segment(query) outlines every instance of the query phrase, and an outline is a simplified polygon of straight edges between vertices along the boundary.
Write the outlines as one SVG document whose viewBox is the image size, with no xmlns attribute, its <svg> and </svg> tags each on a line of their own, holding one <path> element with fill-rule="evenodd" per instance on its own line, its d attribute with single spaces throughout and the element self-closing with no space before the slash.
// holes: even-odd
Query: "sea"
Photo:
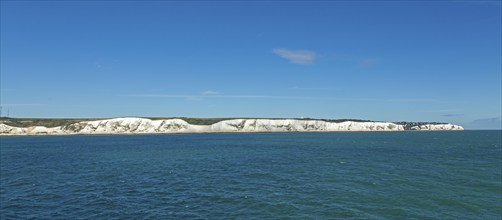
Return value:
<svg viewBox="0 0 502 220">
<path fill-rule="evenodd" d="M 478 131 L 459 131 L 351 132 L 311 133 L 257 133 L 125 135 L 13 136 L 0 136 L 0 219 L 270 219 L 502 219 L 502 130 Z"/>
</svg>

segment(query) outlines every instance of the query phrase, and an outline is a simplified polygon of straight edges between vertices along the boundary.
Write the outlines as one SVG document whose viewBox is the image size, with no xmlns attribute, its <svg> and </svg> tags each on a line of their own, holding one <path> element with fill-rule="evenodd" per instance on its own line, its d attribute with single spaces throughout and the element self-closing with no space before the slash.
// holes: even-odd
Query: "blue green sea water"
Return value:
<svg viewBox="0 0 502 220">
<path fill-rule="evenodd" d="M 374 132 L 214 134 L 126 135 L 0 137 L 0 219 L 414 219 L 502 219 L 502 131 L 494 131 L 422 132 Z"/>
</svg>

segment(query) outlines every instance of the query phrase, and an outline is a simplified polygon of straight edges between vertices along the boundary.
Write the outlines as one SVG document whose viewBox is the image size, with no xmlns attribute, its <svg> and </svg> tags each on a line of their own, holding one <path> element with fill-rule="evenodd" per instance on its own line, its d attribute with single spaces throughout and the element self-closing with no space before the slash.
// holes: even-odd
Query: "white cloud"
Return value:
<svg viewBox="0 0 502 220">
<path fill-rule="evenodd" d="M 315 52 L 304 50 L 291 50 L 283 48 L 276 48 L 272 50 L 272 52 L 280 57 L 288 60 L 292 63 L 297 64 L 303 64 L 301 65 L 309 64 L 313 63 L 317 56 Z"/>
<path fill-rule="evenodd" d="M 217 95 L 222 94 L 220 92 L 209 90 L 205 91 L 201 94 L 204 95 Z"/>
</svg>

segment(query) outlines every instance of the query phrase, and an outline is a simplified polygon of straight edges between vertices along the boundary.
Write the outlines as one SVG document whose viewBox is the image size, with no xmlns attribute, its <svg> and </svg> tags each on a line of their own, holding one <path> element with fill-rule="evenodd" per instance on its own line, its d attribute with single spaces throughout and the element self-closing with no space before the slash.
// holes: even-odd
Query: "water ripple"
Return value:
<svg viewBox="0 0 502 220">
<path fill-rule="evenodd" d="M 400 219 L 409 218 L 501 219 L 502 213 L 499 205 L 502 198 L 501 133 L 496 131 L 467 131 L 459 132 L 340 133 L 228 134 L 96 136 L 2 137 L 0 149 L 0 219 L 137 219 L 274 219 L 281 218 L 304 219 Z"/>
</svg>

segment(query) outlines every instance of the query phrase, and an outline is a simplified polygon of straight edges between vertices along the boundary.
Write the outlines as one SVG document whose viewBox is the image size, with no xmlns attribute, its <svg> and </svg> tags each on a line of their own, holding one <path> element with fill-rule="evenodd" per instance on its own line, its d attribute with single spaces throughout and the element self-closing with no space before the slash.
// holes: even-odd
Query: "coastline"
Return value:
<svg viewBox="0 0 502 220">
<path fill-rule="evenodd" d="M 212 124 L 205 125 L 191 124 L 184 120 L 179 118 L 153 120 L 148 118 L 127 117 L 89 121 L 82 121 L 74 123 L 52 127 L 39 126 L 19 127 L 7 125 L 4 122 L 0 123 L 0 136 L 23 136 L 27 135 L 32 136 L 57 135 L 92 135 L 163 134 L 211 133 L 260 133 L 283 132 L 384 132 L 407 131 L 433 131 L 456 130 L 463 130 L 463 127 L 456 125 L 444 123 L 429 124 L 413 122 L 416 126 L 411 127 L 401 124 L 390 122 L 352 121 L 333 122 L 326 120 L 294 119 L 238 119 L 222 120 Z"/>
</svg>

